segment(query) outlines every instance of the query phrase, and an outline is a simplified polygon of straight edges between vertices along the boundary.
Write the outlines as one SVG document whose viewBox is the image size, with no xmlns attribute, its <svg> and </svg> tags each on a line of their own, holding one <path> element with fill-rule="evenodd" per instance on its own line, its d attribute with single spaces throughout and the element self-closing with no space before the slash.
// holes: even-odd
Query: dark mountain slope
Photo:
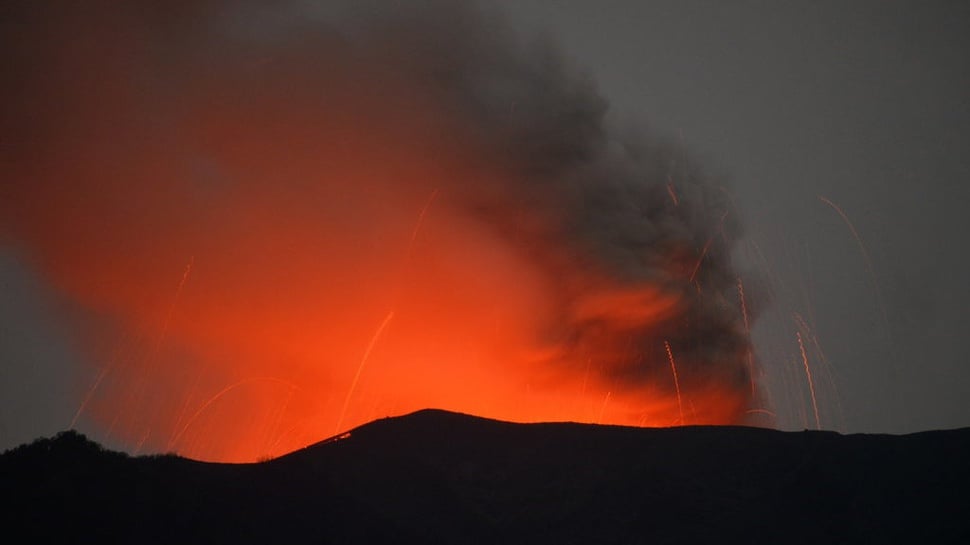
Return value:
<svg viewBox="0 0 970 545">
<path fill-rule="evenodd" d="M 830 432 L 785 432 L 745 427 L 697 427 L 647 429 L 571 424 L 514 424 L 431 410 L 363 425 L 344 438 L 326 441 L 277 459 L 257 464 L 210 464 L 171 456 L 131 457 L 104 450 L 72 431 L 6 452 L 0 459 L 0 480 L 5 498 L 4 528 L 25 531 L 29 541 L 176 543 L 689 543 L 970 543 L 970 463 L 970 428 L 905 435 L 842 435 Z"/>
</svg>

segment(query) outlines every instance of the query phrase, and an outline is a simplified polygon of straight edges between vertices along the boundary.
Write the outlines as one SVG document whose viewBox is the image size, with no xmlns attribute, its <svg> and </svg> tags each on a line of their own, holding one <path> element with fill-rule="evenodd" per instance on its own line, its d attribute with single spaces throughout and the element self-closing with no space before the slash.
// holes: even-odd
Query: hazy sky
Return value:
<svg viewBox="0 0 970 545">
<path fill-rule="evenodd" d="M 963 282 L 967 263 L 963 241 L 969 231 L 970 125 L 970 8 L 965 2 L 743 2 L 539 1 L 497 1 L 520 30 L 546 32 L 581 70 L 588 71 L 609 105 L 609 119 L 621 126 L 637 122 L 683 143 L 704 167 L 726 178 L 744 230 L 735 258 L 754 306 L 764 300 L 754 325 L 754 341 L 762 371 L 759 380 L 771 399 L 779 428 L 813 428 L 815 422 L 799 340 L 813 375 L 821 427 L 846 432 L 908 432 L 970 425 L 970 373 L 965 354 L 970 288 Z M 0 255 L 0 448 L 66 429 L 78 407 L 70 391 L 80 367 L 70 348 L 71 332 L 61 320 L 65 310 L 44 288 L 10 245 Z"/>
<path fill-rule="evenodd" d="M 838 391 L 827 399 L 828 426 L 850 432 L 903 432 L 970 425 L 970 367 L 966 354 L 970 289 L 964 281 L 968 263 L 965 238 L 970 229 L 970 73 L 970 6 L 962 2 L 740 2 L 532 1 L 506 1 L 510 15 L 525 26 L 543 28 L 557 37 L 570 56 L 593 72 L 616 117 L 637 116 L 659 131 L 678 135 L 711 166 L 730 177 L 749 242 L 758 245 L 767 263 L 753 256 L 743 243 L 738 259 L 767 274 L 776 291 L 773 306 L 757 321 L 756 340 L 783 425 L 799 427 L 801 415 L 783 413 L 792 409 L 790 358 L 798 351 L 792 312 L 798 312 L 810 321 L 833 379 L 822 388 Z M 819 196 L 842 208 L 865 247 L 864 254 L 844 219 Z"/>
</svg>

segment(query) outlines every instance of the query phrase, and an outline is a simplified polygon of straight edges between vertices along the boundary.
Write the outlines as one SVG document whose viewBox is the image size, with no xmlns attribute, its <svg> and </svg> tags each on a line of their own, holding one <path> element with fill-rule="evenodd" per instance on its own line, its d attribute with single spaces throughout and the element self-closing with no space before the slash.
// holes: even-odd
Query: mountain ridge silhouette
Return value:
<svg viewBox="0 0 970 545">
<path fill-rule="evenodd" d="M 901 543 L 963 543 L 970 538 L 967 492 L 970 488 L 970 428 L 928 431 L 904 435 L 839 433 L 830 431 L 786 431 L 738 426 L 700 426 L 647 428 L 571 423 L 520 424 L 431 409 L 380 419 L 278 458 L 246 464 L 201 462 L 171 454 L 132 456 L 105 449 L 78 432 L 68 431 L 9 450 L 0 455 L 0 477 L 7 499 L 2 519 L 5 527 L 28 537 L 26 541 L 266 543 L 702 543 L 815 543 L 821 541 Z"/>
</svg>

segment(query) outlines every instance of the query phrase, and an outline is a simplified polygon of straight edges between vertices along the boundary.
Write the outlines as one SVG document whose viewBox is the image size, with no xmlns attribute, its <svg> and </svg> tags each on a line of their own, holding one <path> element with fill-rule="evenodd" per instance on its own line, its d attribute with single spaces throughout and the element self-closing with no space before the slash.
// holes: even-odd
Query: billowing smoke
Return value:
<svg viewBox="0 0 970 545">
<path fill-rule="evenodd" d="M 4 9 L 3 142 L 2 235 L 58 292 L 81 308 L 78 344 L 90 363 L 90 380 L 78 386 L 78 423 L 135 451 L 172 451 L 212 460 L 247 460 L 280 454 L 378 417 L 434 406 L 514 421 L 565 420 L 656 426 L 703 423 L 744 423 L 757 398 L 745 314 L 729 255 L 739 228 L 724 187 L 701 172 L 682 149 L 655 136 L 613 130 L 605 121 L 607 105 L 590 79 L 543 40 L 518 36 L 487 8 L 453 2 L 360 3 L 178 3 L 144 2 L 26 2 Z"/>
</svg>

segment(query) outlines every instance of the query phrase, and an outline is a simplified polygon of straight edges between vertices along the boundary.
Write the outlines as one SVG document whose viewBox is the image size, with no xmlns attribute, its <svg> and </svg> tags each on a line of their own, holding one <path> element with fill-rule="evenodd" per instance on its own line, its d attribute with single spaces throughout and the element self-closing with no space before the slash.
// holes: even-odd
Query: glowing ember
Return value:
<svg viewBox="0 0 970 545">
<path fill-rule="evenodd" d="M 89 383 L 78 387 L 78 422 L 135 451 L 171 451 L 206 460 L 247 461 L 282 454 L 380 417 L 436 407 L 518 422 L 561 420 L 652 426 L 685 423 L 685 404 L 692 424 L 740 423 L 756 412 L 754 382 L 743 289 L 729 262 L 733 233 L 720 192 L 709 188 L 697 172 L 668 176 L 676 150 L 665 142 L 623 143 L 604 124 L 602 99 L 547 52 L 521 47 L 486 16 L 455 6 L 450 16 L 346 17 L 318 26 L 277 21 L 281 28 L 250 29 L 259 13 L 221 19 L 220 10 L 180 11 L 155 22 L 144 11 L 94 3 L 77 12 L 21 14 L 29 31 L 9 39 L 48 69 L 23 74 L 24 89 L 41 98 L 4 120 L 4 133 L 27 135 L 15 146 L 4 146 L 9 183 L 0 202 L 4 235 L 23 249 L 50 284 L 82 312 L 78 344 L 92 363 Z"/>
<path fill-rule="evenodd" d="M 685 422 L 683 412 L 682 400 L 677 370 L 673 354 L 670 347 L 669 342 L 665 341 L 664 342 L 665 349 L 669 359 L 677 396 L 678 410 L 679 415 L 678 424 L 684 424 Z"/>
<path fill-rule="evenodd" d="M 816 425 L 816 429 L 821 429 L 816 395 L 815 390 L 814 381 L 811 373 L 805 348 L 801 334 L 801 332 L 796 332 L 797 340 L 804 367 L 804 369 L 809 387 L 812 405 Z"/>
</svg>

